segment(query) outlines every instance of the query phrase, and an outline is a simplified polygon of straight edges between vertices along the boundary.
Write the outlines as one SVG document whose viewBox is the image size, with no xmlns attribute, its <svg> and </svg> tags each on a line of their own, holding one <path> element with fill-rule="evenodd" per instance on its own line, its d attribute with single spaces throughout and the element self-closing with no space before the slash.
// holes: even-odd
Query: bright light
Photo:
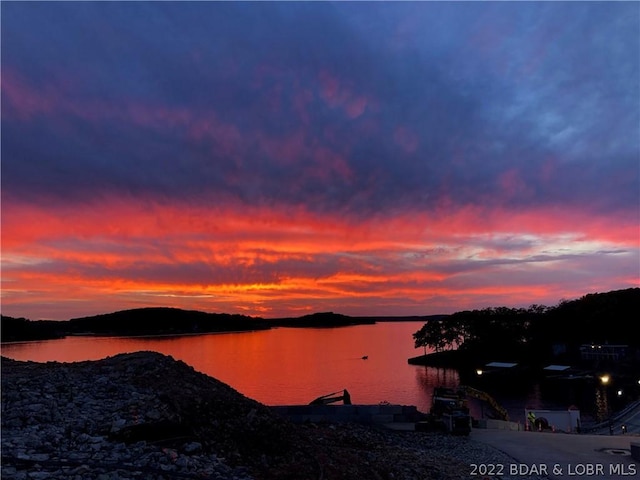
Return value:
<svg viewBox="0 0 640 480">
<path fill-rule="evenodd" d="M 617 393 L 618 396 L 622 396 L 623 392 L 622 390 L 618 390 Z"/>
<path fill-rule="evenodd" d="M 610 377 L 609 375 L 605 374 L 600 377 L 600 380 L 603 385 L 607 385 L 609 383 Z"/>
<path fill-rule="evenodd" d="M 483 370 L 479 369 L 477 369 L 476 372 L 478 376 L 481 376 L 483 374 Z M 639 382 L 640 384 L 640 381 Z"/>
</svg>

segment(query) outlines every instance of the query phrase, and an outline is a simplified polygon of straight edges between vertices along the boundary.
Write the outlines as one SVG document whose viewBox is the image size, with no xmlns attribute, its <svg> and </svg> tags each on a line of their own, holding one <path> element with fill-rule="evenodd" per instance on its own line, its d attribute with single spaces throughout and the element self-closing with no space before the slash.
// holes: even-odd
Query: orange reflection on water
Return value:
<svg viewBox="0 0 640 480">
<path fill-rule="evenodd" d="M 455 384 L 458 376 L 453 371 L 412 366 L 407 363 L 408 358 L 421 354 L 422 350 L 414 350 L 412 334 L 422 326 L 421 322 L 383 322 L 377 324 L 338 328 L 316 329 L 281 328 L 264 331 L 175 337 L 129 338 L 68 337 L 60 340 L 3 345 L 2 355 L 19 360 L 71 362 L 100 359 L 120 353 L 148 350 L 160 352 L 185 362 L 201 372 L 225 382 L 243 394 L 266 404 L 304 404 L 321 395 L 345 389 L 349 390 L 354 403 L 371 404 L 385 402 L 415 405 L 424 411 L 429 409 L 432 388 L 438 383 Z"/>
</svg>

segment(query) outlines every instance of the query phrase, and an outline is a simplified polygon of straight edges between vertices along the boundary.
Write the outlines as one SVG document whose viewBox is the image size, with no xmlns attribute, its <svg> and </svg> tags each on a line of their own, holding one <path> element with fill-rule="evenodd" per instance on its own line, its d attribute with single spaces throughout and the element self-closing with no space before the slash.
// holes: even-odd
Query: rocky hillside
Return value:
<svg viewBox="0 0 640 480">
<path fill-rule="evenodd" d="M 355 425 L 295 425 L 280 417 L 267 407 L 242 395 L 227 385 L 196 371 L 184 363 L 154 352 L 137 352 L 96 361 L 67 364 L 20 362 L 2 358 L 2 479 L 40 478 L 86 480 L 190 478 L 231 479 L 349 480 L 461 478 L 468 475 L 471 461 L 500 461 L 497 453 L 468 439 L 416 432 L 393 432 Z"/>
</svg>

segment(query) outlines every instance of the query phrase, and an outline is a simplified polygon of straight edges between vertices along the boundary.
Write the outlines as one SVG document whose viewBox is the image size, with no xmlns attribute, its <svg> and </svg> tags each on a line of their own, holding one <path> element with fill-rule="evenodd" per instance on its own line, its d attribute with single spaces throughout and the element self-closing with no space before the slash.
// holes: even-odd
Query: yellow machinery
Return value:
<svg viewBox="0 0 640 480">
<path fill-rule="evenodd" d="M 431 422 L 426 422 L 428 427 L 444 429 L 447 432 L 458 435 L 468 435 L 471 430 L 471 419 L 463 393 L 444 387 L 436 387 L 433 394 L 432 405 L 430 412 L 431 418 Z"/>
<path fill-rule="evenodd" d="M 471 397 L 487 402 L 490 406 L 497 414 L 500 418 L 499 419 L 507 421 L 509 420 L 508 412 L 500 405 L 496 401 L 492 396 L 485 392 L 469 386 L 460 386 L 459 390 L 463 392 L 467 397 Z"/>
</svg>

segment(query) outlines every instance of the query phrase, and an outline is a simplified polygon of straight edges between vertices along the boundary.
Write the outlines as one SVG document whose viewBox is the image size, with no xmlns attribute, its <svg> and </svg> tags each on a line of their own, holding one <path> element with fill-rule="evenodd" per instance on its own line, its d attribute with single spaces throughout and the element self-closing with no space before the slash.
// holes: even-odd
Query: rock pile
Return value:
<svg viewBox="0 0 640 480">
<path fill-rule="evenodd" d="M 137 352 L 96 361 L 67 364 L 20 362 L 2 358 L 2 479 L 102 480 L 173 479 L 285 480 L 434 479 L 462 478 L 468 476 L 471 462 L 506 460 L 499 453 L 467 439 L 417 432 L 393 432 L 357 425 L 293 425 L 266 406 L 245 397 L 230 387 L 170 357 L 152 352 Z"/>
</svg>

